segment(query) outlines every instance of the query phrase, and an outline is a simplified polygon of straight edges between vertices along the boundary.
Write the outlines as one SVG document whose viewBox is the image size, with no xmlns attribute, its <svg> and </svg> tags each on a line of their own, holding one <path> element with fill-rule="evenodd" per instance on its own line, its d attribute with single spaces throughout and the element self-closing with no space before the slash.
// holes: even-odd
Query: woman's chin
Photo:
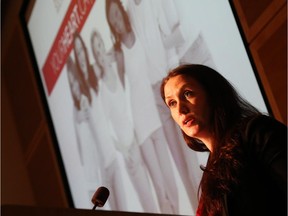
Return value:
<svg viewBox="0 0 288 216">
<path fill-rule="evenodd" d="M 197 138 L 199 134 L 200 130 L 200 128 L 198 124 L 196 125 L 190 126 L 189 128 L 185 128 L 185 131 L 184 131 L 186 135 L 190 137 L 194 137 Z"/>
</svg>

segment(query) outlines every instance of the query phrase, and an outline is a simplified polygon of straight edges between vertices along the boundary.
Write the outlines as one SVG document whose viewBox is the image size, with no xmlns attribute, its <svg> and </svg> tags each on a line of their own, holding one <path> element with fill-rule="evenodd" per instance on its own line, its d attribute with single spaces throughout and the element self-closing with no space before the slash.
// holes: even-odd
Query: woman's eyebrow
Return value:
<svg viewBox="0 0 288 216">
<path fill-rule="evenodd" d="M 168 99 L 169 100 L 173 97 L 169 95 L 164 97 L 165 103 Z"/>
</svg>

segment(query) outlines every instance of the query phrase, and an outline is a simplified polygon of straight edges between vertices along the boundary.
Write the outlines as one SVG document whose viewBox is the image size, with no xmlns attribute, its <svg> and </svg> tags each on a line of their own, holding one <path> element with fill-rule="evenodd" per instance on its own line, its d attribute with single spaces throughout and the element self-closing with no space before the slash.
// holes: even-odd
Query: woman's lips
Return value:
<svg viewBox="0 0 288 216">
<path fill-rule="evenodd" d="M 196 120 L 192 117 L 187 117 L 189 118 L 185 118 L 183 122 L 182 121 L 183 126 L 189 126 L 187 127 L 191 126 L 194 122 Z"/>
</svg>

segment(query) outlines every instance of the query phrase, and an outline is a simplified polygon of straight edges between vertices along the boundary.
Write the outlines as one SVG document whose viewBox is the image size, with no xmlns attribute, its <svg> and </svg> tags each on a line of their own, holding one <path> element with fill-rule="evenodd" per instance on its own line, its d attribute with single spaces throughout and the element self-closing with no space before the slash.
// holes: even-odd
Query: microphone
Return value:
<svg viewBox="0 0 288 216">
<path fill-rule="evenodd" d="M 98 188 L 94 194 L 91 200 L 91 201 L 94 205 L 95 206 L 91 209 L 95 211 L 96 207 L 103 207 L 108 198 L 108 197 L 110 193 L 108 189 L 106 187 L 102 186 Z"/>
</svg>

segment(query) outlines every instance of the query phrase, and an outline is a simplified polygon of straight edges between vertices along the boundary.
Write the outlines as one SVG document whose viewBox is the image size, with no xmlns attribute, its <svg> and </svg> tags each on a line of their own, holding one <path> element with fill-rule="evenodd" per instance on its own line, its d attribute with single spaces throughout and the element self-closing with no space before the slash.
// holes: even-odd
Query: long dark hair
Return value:
<svg viewBox="0 0 288 216">
<path fill-rule="evenodd" d="M 80 77 L 75 64 L 71 57 L 69 56 L 67 59 L 67 72 L 69 85 L 75 107 L 79 110 L 81 109 L 80 104 L 81 103 L 80 99 L 77 98 L 73 91 L 72 87 L 73 83 L 72 84 L 69 78 L 69 74 L 73 74 L 72 75 L 75 79 L 78 82 L 81 94 L 84 94 L 88 99 L 90 105 L 91 103 L 91 95 L 89 89 L 89 87 L 85 81 Z"/>
<path fill-rule="evenodd" d="M 76 31 L 74 34 L 74 39 L 73 44 L 74 42 L 74 48 L 75 49 L 75 43 L 76 39 L 79 39 L 80 42 L 82 47 L 83 47 L 85 55 L 85 64 L 87 65 L 88 75 L 88 80 L 85 79 L 84 74 L 80 66 L 80 63 L 77 55 L 75 51 L 74 49 L 74 52 L 74 54 L 76 66 L 79 74 L 79 76 L 82 80 L 86 81 L 89 86 L 93 89 L 96 94 L 98 93 L 98 80 L 95 74 L 89 61 L 88 52 L 85 44 L 82 38 L 78 32 Z"/>
<path fill-rule="evenodd" d="M 131 32 L 133 30 L 132 29 L 129 17 L 125 9 L 120 0 L 106 0 L 106 8 L 105 6 L 106 12 L 106 19 L 108 23 L 110 29 L 112 33 L 112 41 L 114 38 L 113 46 L 114 48 L 117 65 L 118 74 L 122 84 L 124 88 L 125 86 L 125 80 L 124 78 L 125 68 L 123 56 L 123 52 L 121 44 L 122 40 L 122 35 L 117 32 L 114 27 L 111 23 L 111 21 L 109 17 L 109 13 L 110 9 L 112 3 L 115 3 L 118 7 L 123 17 L 125 25 L 125 28 L 127 32 Z"/>
<path fill-rule="evenodd" d="M 105 6 L 106 12 L 106 19 L 107 21 L 114 38 L 114 48 L 117 50 L 121 50 L 121 47 L 122 35 L 117 32 L 114 27 L 111 23 L 111 21 L 109 17 L 110 8 L 112 3 L 115 3 L 118 7 L 123 17 L 124 22 L 125 26 L 127 32 L 130 32 L 132 30 L 130 21 L 127 13 L 125 10 L 125 9 L 120 0 L 106 0 L 106 8 Z"/>
<path fill-rule="evenodd" d="M 260 114 L 258 110 L 238 94 L 233 85 L 219 73 L 213 69 L 204 65 L 194 64 L 186 64 L 178 67 L 170 71 L 167 76 L 163 79 L 161 87 L 161 94 L 164 101 L 165 97 L 164 87 L 169 79 L 178 75 L 188 76 L 191 77 L 203 87 L 207 95 L 207 99 L 209 102 L 211 113 L 211 127 L 215 142 L 212 147 L 214 152 L 210 154 L 206 167 L 202 167 L 204 173 L 200 184 L 200 188 L 202 193 L 200 201 L 205 203 L 205 207 L 202 210 L 203 215 L 219 215 L 223 210 L 223 194 L 229 193 L 234 184 L 238 184 L 238 178 L 243 166 L 242 151 L 240 145 L 239 136 L 236 131 L 241 127 L 242 122 L 250 117 Z M 190 148 L 196 151 L 208 151 L 207 147 L 199 140 L 188 136 L 182 131 L 185 141 Z"/>
</svg>

